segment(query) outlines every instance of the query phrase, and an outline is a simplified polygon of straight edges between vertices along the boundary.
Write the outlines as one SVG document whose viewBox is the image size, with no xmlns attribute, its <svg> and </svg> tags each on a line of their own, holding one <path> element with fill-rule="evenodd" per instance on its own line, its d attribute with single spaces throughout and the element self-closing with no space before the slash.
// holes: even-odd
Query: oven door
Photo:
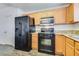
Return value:
<svg viewBox="0 0 79 59">
<path fill-rule="evenodd" d="M 54 54 L 55 50 L 54 52 L 55 48 L 55 35 L 53 34 L 46 34 L 44 35 L 43 33 L 44 36 L 41 35 L 43 34 L 39 34 L 39 49 L 38 47 L 39 51 L 45 52 L 48 53 L 52 54 L 50 53 Z"/>
</svg>

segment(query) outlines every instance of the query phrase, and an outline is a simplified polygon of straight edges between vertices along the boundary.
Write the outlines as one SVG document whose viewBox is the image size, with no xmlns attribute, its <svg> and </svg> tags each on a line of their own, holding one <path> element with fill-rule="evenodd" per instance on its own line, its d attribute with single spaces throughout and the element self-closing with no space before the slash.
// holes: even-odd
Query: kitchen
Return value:
<svg viewBox="0 0 79 59">
<path fill-rule="evenodd" d="M 63 3 L 59 4 L 55 4 L 51 3 L 53 4 L 47 4 L 48 7 L 51 7 L 49 8 L 43 8 L 47 5 L 43 5 L 45 6 L 41 8 L 41 10 L 38 9 L 31 11 L 32 10 L 30 9 L 26 10 L 29 12 L 23 12 L 22 10 L 18 9 L 18 11 L 14 10 L 13 11 L 14 12 L 16 13 L 14 14 L 12 14 L 12 11 L 11 12 L 10 10 L 8 15 L 2 14 L 7 18 L 9 19 L 5 20 L 2 21 L 6 23 L 4 25 L 5 26 L 1 26 L 0 29 L 4 27 L 4 30 L 1 31 L 3 31 L 2 33 L 7 34 L 3 36 L 1 35 L 3 34 L 0 34 L 2 37 L 0 37 L 1 42 L 0 40 L 0 44 L 7 45 L 13 45 L 11 46 L 16 47 L 14 43 L 14 39 L 16 42 L 15 36 L 16 34 L 14 33 L 15 29 L 13 28 L 15 28 L 14 24 L 14 20 L 13 18 L 17 16 L 19 17 L 23 16 L 27 16 L 27 15 L 32 18 L 34 18 L 34 26 L 33 28 L 32 26 L 32 31 L 34 27 L 34 30 L 31 34 L 32 34 L 31 37 L 31 47 L 32 49 L 30 50 L 37 50 L 37 54 L 38 53 L 41 51 L 38 52 L 39 48 L 42 48 L 38 46 L 41 45 L 41 46 L 43 45 L 39 44 L 40 34 L 39 35 L 41 28 L 41 27 L 45 28 L 45 26 L 50 27 L 55 29 L 51 30 L 55 33 L 52 34 L 56 34 L 51 38 L 51 40 L 53 43 L 49 44 L 47 44 L 51 42 L 49 41 L 47 43 L 43 42 L 42 44 L 45 44 L 50 45 L 52 46 L 48 48 L 52 48 L 53 53 L 52 51 L 51 55 L 52 55 L 65 56 L 79 56 L 79 39 L 78 41 L 79 37 L 79 27 L 78 29 L 79 21 L 79 4 L 77 3 L 69 3 L 63 4 L 65 3 L 61 4 Z M 44 20 L 44 22 L 46 18 L 46 20 L 49 19 L 47 20 L 52 19 L 53 19 L 53 22 L 50 23 L 52 23 L 51 25 L 49 22 L 50 26 L 46 25 L 42 26 L 41 22 L 40 21 Z M 7 8 L 5 8 L 8 12 L 8 8 L 12 8 L 11 9 L 13 8 L 11 7 L 12 5 L 14 9 L 14 7 L 19 7 L 20 9 L 20 4 L 13 4 L 15 5 L 9 4 L 4 4 L 10 6 Z M 38 8 L 39 5 L 42 6 L 43 4 L 36 4 Z M 11 28 L 8 27 L 6 30 L 6 26 L 10 26 Z M 27 4 L 29 5 L 30 8 L 31 6 L 31 4 Z M 8 24 L 7 21 L 8 20 L 9 20 Z M 50 54 L 51 53 L 47 54 L 48 55 L 50 55 Z M 1 39 L 5 39 L 4 40 L 1 40 Z M 11 17 L 11 18 L 9 17 L 10 15 Z M 2 25 L 4 24 L 0 23 Z M 47 46 L 46 49 L 48 49 Z M 43 54 L 44 52 L 44 51 L 42 52 Z M 5 18 L 1 18 L 4 19 L 5 19 Z M 22 6 L 24 6 L 23 4 Z M 29 11 L 27 10 L 31 10 Z M 6 11 L 4 12 L 6 13 Z M 47 22 L 48 24 L 48 20 Z M 7 37 L 5 36 L 7 35 Z M 35 7 L 35 4 L 34 5 Z M 53 6 L 54 5 L 56 6 Z M 10 20 L 11 19 L 13 20 Z M 3 20 L 0 20 L 1 21 Z M 9 25 L 6 25 L 7 24 Z M 10 32 L 12 33 L 9 33 Z M 10 34 L 12 35 L 9 35 Z M 6 38 L 3 38 L 4 37 Z M 7 38 L 7 41 L 6 39 Z M 9 40 L 10 39 L 12 40 Z"/>
</svg>

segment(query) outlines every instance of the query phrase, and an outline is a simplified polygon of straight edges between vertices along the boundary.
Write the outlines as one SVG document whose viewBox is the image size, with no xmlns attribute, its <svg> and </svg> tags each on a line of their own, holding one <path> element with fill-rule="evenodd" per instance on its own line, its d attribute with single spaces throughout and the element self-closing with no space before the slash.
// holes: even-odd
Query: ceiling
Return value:
<svg viewBox="0 0 79 59">
<path fill-rule="evenodd" d="M 27 12 L 30 11 L 40 10 L 49 8 L 53 8 L 58 6 L 67 5 L 67 3 L 0 3 L 0 8 L 7 7 L 13 7 L 22 9 L 22 10 Z"/>
</svg>

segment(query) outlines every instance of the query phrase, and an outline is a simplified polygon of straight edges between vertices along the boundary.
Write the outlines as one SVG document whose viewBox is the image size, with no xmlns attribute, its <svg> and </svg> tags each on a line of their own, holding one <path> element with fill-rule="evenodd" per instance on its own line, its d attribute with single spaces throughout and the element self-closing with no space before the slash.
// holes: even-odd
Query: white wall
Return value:
<svg viewBox="0 0 79 59">
<path fill-rule="evenodd" d="M 71 24 L 59 25 L 55 25 L 54 27 L 56 33 L 56 31 L 67 30 L 79 30 L 79 23 L 74 23 L 76 24 Z"/>
<path fill-rule="evenodd" d="M 64 24 L 62 25 L 54 25 L 55 31 L 64 30 L 73 30 L 73 25 L 71 24 Z"/>
<path fill-rule="evenodd" d="M 14 45 L 15 41 L 15 18 L 16 16 L 20 16 L 23 12 L 23 11 L 17 8 L 9 7 L 4 8 L 0 9 L 0 44 L 6 44 L 13 45 L 14 47 L 15 43 Z"/>
<path fill-rule="evenodd" d="M 79 21 L 79 3 L 75 3 L 74 6 L 74 21 Z"/>
</svg>

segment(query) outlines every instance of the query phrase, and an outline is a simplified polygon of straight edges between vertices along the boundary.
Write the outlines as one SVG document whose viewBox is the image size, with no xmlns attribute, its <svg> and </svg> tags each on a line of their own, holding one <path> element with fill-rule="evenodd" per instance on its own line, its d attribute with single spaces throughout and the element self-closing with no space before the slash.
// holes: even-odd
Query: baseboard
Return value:
<svg viewBox="0 0 79 59">
<path fill-rule="evenodd" d="M 1 45 L 5 46 L 9 46 L 14 47 L 13 45 L 5 44 L 0 44 Z"/>
<path fill-rule="evenodd" d="M 61 52 L 55 52 L 55 55 L 59 56 L 63 56 L 65 55 Z"/>
</svg>

